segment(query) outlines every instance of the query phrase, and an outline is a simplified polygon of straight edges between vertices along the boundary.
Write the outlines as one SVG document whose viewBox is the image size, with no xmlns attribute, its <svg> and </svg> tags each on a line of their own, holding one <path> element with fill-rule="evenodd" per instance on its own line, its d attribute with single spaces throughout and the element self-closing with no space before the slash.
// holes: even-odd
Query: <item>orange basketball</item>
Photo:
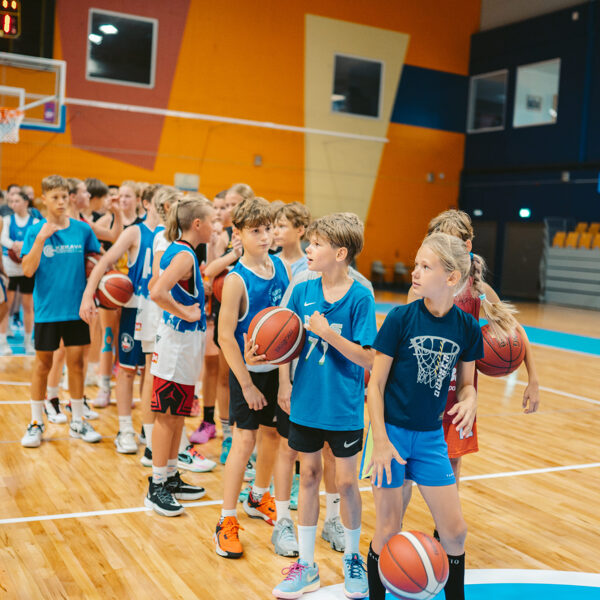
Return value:
<svg viewBox="0 0 600 600">
<path fill-rule="evenodd" d="M 115 270 L 111 270 L 104 275 L 99 283 L 96 295 L 101 306 L 105 308 L 118 308 L 124 306 L 131 298 L 134 292 L 132 282 L 127 276 L 120 272 Z"/>
<path fill-rule="evenodd" d="M 85 266 L 86 278 L 90 278 L 89 277 L 92 271 L 102 256 L 98 253 L 91 252 L 85 255 Z"/>
<path fill-rule="evenodd" d="M 281 307 L 270 307 L 262 310 L 255 315 L 250 324 L 248 331 L 248 336 L 254 344 L 259 346 L 256 354 L 260 355 L 265 354 L 267 360 L 272 364 L 285 364 L 298 357 L 304 344 L 305 335 L 303 326 L 299 316 L 289 309 Z"/>
<path fill-rule="evenodd" d="M 426 534 L 416 531 L 410 531 L 400 533 L 392 537 L 382 549 L 379 560 L 379 573 L 382 583 L 393 596 L 403 599 L 427 600 L 433 597 L 443 589 L 448 578 L 449 566 L 447 555 L 438 541 Z"/>
<path fill-rule="evenodd" d="M 212 284 L 213 294 L 220 303 L 222 300 L 222 292 L 225 278 L 229 271 L 228 270 L 224 270 L 214 278 Z"/>
<path fill-rule="evenodd" d="M 484 357 L 476 361 L 477 370 L 487 375 L 497 377 L 509 374 L 516 370 L 522 364 L 525 354 L 525 346 L 518 330 L 515 330 L 510 338 L 497 338 L 493 336 L 490 327 L 486 324 L 482 328 L 484 347 Z"/>
</svg>

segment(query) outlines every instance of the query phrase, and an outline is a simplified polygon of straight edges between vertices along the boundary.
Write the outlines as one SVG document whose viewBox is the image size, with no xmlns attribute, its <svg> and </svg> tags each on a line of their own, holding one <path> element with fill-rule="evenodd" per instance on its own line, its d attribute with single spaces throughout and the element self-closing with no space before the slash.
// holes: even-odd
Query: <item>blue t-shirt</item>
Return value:
<svg viewBox="0 0 600 600">
<path fill-rule="evenodd" d="M 480 326 L 474 318 L 454 305 L 446 315 L 439 317 L 432 316 L 421 299 L 406 305 L 395 307 L 387 316 L 373 345 L 376 350 L 393 358 L 392 364 L 384 392 L 385 422 L 407 429 L 417 431 L 437 430 L 441 425 L 453 369 L 458 361 L 470 362 L 483 357 L 483 342 Z"/>
<path fill-rule="evenodd" d="M 290 420 L 295 423 L 314 428 L 338 431 L 358 430 L 364 428 L 364 368 L 349 360 L 341 353 L 312 332 L 306 331 L 306 340 L 298 361 L 292 391 Z M 370 291 L 355 280 L 343 297 L 332 304 L 324 298 L 321 277 L 296 284 L 286 306 L 299 315 L 303 323 L 307 323 L 311 315 L 316 311 L 324 315 L 332 329 L 347 339 L 363 347 L 372 346 L 377 333 L 374 299 Z"/>
<path fill-rule="evenodd" d="M 300 272 L 308 269 L 308 260 L 306 255 L 303 255 L 302 257 L 290 265 L 290 269 L 292 278 Z M 279 252 L 274 255 L 281 258 L 281 252 Z"/>
<path fill-rule="evenodd" d="M 36 323 L 68 321 L 79 320 L 79 309 L 86 284 L 85 261 L 85 254 L 92 252 L 100 253 L 100 245 L 90 226 L 86 223 L 73 219 L 69 219 L 69 226 L 56 232 L 45 241 L 38 268 L 35 273 L 35 282 L 33 295 L 35 318 Z M 28 229 L 22 249 L 23 257 L 29 253 L 46 219 L 44 219 Z"/>
</svg>

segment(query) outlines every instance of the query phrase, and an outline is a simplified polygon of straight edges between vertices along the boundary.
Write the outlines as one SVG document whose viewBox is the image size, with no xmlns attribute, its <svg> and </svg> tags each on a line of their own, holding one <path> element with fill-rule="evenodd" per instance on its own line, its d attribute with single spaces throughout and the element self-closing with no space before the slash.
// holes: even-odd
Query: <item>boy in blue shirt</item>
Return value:
<svg viewBox="0 0 600 600">
<path fill-rule="evenodd" d="M 32 419 L 21 442 L 24 447 L 39 447 L 42 441 L 44 400 L 48 375 L 52 366 L 53 352 L 58 349 L 62 338 L 66 351 L 72 412 L 70 431 L 71 437 L 80 438 L 87 442 L 98 442 L 102 437 L 83 418 L 83 348 L 90 343 L 89 326 L 79 318 L 79 306 L 86 283 L 85 264 L 85 253 L 100 252 L 100 245 L 88 224 L 67 217 L 69 190 L 68 182 L 57 174 L 42 179 L 42 199 L 47 210 L 47 217 L 30 228 L 27 232 L 21 252 L 23 272 L 26 277 L 35 277 L 33 296 L 35 320 L 34 327 L 34 340 L 36 355 L 32 378 L 31 397 Z"/>
<path fill-rule="evenodd" d="M 290 414 L 288 445 L 300 453 L 301 466 L 298 520 L 299 558 L 287 571 L 286 579 L 273 590 L 273 596 L 284 598 L 299 598 L 303 593 L 316 590 L 320 585 L 318 567 L 314 561 L 314 550 L 319 510 L 319 486 L 322 468 L 321 451 L 326 441 L 330 445 L 336 464 L 336 481 L 341 500 L 341 514 L 344 527 L 345 551 L 343 562 L 345 594 L 353 598 L 365 598 L 368 594 L 366 572 L 359 550 L 361 523 L 361 503 L 357 474 L 357 458 L 362 450 L 364 422 L 364 370 L 371 368 L 374 356 L 371 346 L 377 334 L 374 301 L 370 291 L 347 275 L 349 264 L 363 248 L 363 225 L 356 215 L 349 213 L 337 213 L 320 218 L 308 227 L 307 234 L 310 244 L 306 250 L 309 270 L 322 273 L 319 278 L 300 283 L 294 287 L 287 306 L 301 316 L 307 330 L 307 338 L 296 368 L 293 387 L 289 383 L 289 365 L 280 366 L 280 389 L 278 401 L 283 410 Z"/>
</svg>

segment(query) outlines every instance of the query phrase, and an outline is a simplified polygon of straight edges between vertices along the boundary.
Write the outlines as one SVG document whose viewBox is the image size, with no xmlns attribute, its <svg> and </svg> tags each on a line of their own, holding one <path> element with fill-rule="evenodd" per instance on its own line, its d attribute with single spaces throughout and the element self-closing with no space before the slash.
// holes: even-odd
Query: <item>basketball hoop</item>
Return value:
<svg viewBox="0 0 600 600">
<path fill-rule="evenodd" d="M 19 109 L 12 108 L 0 107 L 0 142 L 15 143 L 19 143 L 19 129 L 24 117 L 24 111 Z"/>
</svg>

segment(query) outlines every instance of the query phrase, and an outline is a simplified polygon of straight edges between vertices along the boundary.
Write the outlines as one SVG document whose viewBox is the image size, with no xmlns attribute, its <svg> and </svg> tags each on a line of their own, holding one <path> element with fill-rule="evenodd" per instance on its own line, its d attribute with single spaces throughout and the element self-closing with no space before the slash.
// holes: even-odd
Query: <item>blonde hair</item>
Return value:
<svg viewBox="0 0 600 600">
<path fill-rule="evenodd" d="M 80 183 L 84 183 L 80 179 L 72 177 L 70 177 L 65 180 L 68 182 L 69 190 L 69 194 L 76 194 L 77 192 L 77 188 Z"/>
<path fill-rule="evenodd" d="M 42 179 L 41 185 L 42 193 L 46 193 L 53 190 L 58 189 L 64 190 L 68 192 L 70 191 L 69 181 L 62 176 L 58 175 L 51 175 Z"/>
<path fill-rule="evenodd" d="M 474 239 L 474 231 L 472 226 L 472 222 L 470 216 L 466 212 L 454 209 L 450 209 L 439 214 L 430 221 L 428 227 L 427 234 L 438 233 L 445 233 L 460 238 L 465 242 Z"/>
<path fill-rule="evenodd" d="M 177 202 L 183 199 L 181 192 L 174 187 L 161 185 L 156 190 L 152 198 L 152 202 L 157 213 L 162 222 L 165 223 L 167 219 L 167 212 L 165 209 L 165 204 L 168 203 L 171 207 Z"/>
<path fill-rule="evenodd" d="M 469 252 L 462 238 L 452 233 L 435 232 L 428 235 L 424 240 L 422 246 L 428 246 L 436 254 L 447 272 L 458 270 L 462 276 L 454 296 L 459 296 L 469 281 L 471 282 L 470 292 L 472 297 L 480 299 L 481 307 L 495 337 L 500 338 L 509 337 L 518 325 L 514 316 L 518 311 L 513 305 L 502 301 L 492 302 L 486 297 L 484 285 L 484 278 L 486 267 L 484 259 L 480 256 Z M 460 213 L 463 211 L 447 211 L 446 212 Z"/>
<path fill-rule="evenodd" d="M 364 225 L 355 213 L 348 212 L 330 214 L 317 219 L 308 226 L 306 233 L 307 239 L 315 235 L 324 239 L 335 247 L 347 249 L 347 256 L 346 261 L 349 265 L 355 257 L 361 252 L 364 244 Z"/>
<path fill-rule="evenodd" d="M 272 224 L 272 215 L 270 203 L 266 199 L 259 197 L 253 197 L 238 204 L 232 211 L 232 224 L 238 229 L 240 229 Z"/>
<path fill-rule="evenodd" d="M 236 183 L 231 186 L 226 192 L 226 194 L 230 193 L 234 193 L 240 196 L 245 200 L 251 199 L 255 197 L 255 193 L 249 185 L 244 183 Z"/>
<path fill-rule="evenodd" d="M 284 204 L 276 208 L 274 215 L 274 221 L 282 217 L 284 217 L 291 223 L 294 228 L 308 227 L 311 221 L 311 216 L 307 207 L 303 204 L 299 202 L 293 202 L 288 204 Z"/>
<path fill-rule="evenodd" d="M 210 215 L 213 210 L 212 205 L 204 199 L 192 198 L 182 198 L 174 203 L 171 207 L 167 216 L 165 227 L 165 238 L 171 242 L 176 241 L 180 236 L 191 228 L 194 220 L 199 219 L 203 221 Z"/>
<path fill-rule="evenodd" d="M 144 188 L 141 184 L 135 181 L 131 180 L 126 180 L 121 183 L 120 187 L 129 187 L 133 191 L 135 196 L 141 198 Z"/>
</svg>

